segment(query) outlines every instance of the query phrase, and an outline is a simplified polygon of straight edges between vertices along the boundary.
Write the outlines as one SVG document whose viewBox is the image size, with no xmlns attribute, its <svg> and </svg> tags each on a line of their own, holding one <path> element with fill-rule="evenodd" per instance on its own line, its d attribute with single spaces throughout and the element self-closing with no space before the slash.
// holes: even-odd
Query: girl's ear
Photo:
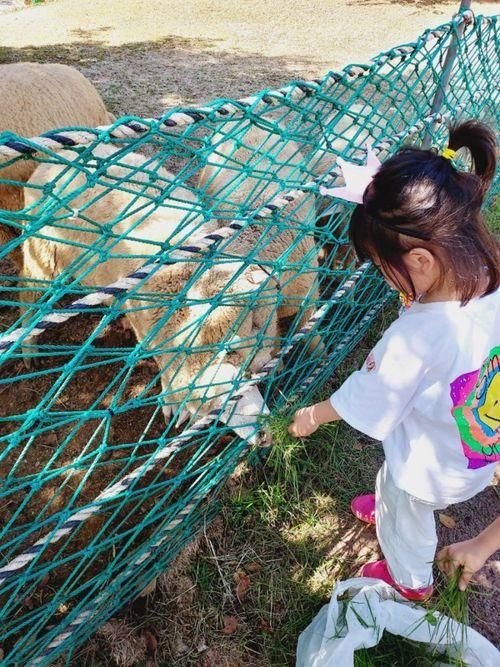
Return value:
<svg viewBox="0 0 500 667">
<path fill-rule="evenodd" d="M 438 264 L 435 257 L 429 250 L 420 247 L 416 247 L 407 252 L 404 257 L 405 264 L 410 273 L 425 275 L 428 275 L 435 272 L 438 267 Z"/>
</svg>

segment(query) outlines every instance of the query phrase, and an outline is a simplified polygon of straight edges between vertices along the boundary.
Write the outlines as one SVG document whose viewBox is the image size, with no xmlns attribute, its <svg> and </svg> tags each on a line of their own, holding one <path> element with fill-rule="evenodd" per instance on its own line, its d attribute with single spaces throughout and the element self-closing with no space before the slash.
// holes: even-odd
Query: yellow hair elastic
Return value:
<svg viewBox="0 0 500 667">
<path fill-rule="evenodd" d="M 448 147 L 447 147 L 441 152 L 441 156 L 445 158 L 446 159 L 452 160 L 454 159 L 456 155 L 456 151 Z"/>
</svg>

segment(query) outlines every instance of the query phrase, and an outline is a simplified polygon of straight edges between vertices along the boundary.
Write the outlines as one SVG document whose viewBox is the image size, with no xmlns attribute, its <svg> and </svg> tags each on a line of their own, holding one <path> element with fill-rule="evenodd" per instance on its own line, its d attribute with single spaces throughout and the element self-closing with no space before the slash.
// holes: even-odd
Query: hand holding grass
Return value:
<svg viewBox="0 0 500 667">
<path fill-rule="evenodd" d="M 482 532 L 474 538 L 469 540 L 449 545 L 440 550 L 437 556 L 438 565 L 442 571 L 451 577 L 461 566 L 462 570 L 459 580 L 459 589 L 464 591 L 468 585 L 472 577 L 478 570 L 482 568 L 488 558 L 496 551 L 500 548 L 500 516 Z"/>
<path fill-rule="evenodd" d="M 291 423 L 288 428 L 289 433 L 295 437 L 306 437 L 314 433 L 321 424 L 327 423 L 341 419 L 340 415 L 336 411 L 331 404 L 330 400 L 326 400 L 298 410 L 296 412 Z"/>
</svg>

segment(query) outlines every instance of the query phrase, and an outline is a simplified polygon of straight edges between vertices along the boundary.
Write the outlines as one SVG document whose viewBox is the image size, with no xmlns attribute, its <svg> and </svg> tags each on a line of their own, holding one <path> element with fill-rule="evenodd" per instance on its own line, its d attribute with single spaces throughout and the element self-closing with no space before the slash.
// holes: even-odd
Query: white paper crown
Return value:
<svg viewBox="0 0 500 667">
<path fill-rule="evenodd" d="M 337 163 L 340 168 L 346 186 L 331 188 L 320 186 L 319 190 L 321 195 L 327 196 L 331 196 L 359 204 L 363 202 L 363 195 L 367 187 L 380 167 L 381 163 L 376 156 L 370 144 L 366 143 L 367 157 L 365 166 L 347 162 L 341 157 L 337 158 Z"/>
</svg>

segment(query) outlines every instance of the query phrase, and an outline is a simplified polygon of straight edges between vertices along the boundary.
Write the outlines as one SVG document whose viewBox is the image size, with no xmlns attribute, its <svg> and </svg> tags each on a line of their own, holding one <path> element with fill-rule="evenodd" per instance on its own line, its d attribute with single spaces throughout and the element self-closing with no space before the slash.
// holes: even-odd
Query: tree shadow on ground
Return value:
<svg viewBox="0 0 500 667">
<path fill-rule="evenodd" d="M 271 58 L 256 54 L 241 55 L 218 50 L 217 40 L 194 40 L 173 36 L 159 41 L 124 44 L 119 46 L 107 46 L 102 40 L 104 27 L 97 32 L 81 29 L 74 32 L 85 41 L 51 46 L 16 48 L 0 47 L 0 64 L 25 61 L 46 62 L 58 62 L 75 66 L 94 83 L 101 93 L 110 111 L 119 116 L 131 114 L 145 117 L 161 115 L 164 110 L 172 107 L 206 103 L 214 98 L 229 97 L 233 98 L 243 97 L 262 89 L 279 87 L 294 79 L 302 79 L 304 70 L 313 68 L 315 62 L 304 57 L 301 64 L 297 67 L 297 59 Z"/>
</svg>

